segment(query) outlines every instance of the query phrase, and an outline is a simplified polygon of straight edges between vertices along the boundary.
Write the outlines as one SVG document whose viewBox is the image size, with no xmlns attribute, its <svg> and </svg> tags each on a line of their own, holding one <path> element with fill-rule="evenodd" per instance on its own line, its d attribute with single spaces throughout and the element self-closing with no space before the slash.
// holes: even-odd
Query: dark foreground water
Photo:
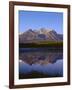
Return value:
<svg viewBox="0 0 72 90">
<path fill-rule="evenodd" d="M 50 78 L 55 77 L 63 77 L 63 54 L 62 50 L 48 50 L 47 48 L 43 49 L 45 48 L 41 49 L 43 48 L 33 48 L 35 49 L 31 48 L 23 48 L 19 50 L 19 79 L 35 78 L 43 78 L 50 77 L 48 78 L 52 77 Z"/>
</svg>

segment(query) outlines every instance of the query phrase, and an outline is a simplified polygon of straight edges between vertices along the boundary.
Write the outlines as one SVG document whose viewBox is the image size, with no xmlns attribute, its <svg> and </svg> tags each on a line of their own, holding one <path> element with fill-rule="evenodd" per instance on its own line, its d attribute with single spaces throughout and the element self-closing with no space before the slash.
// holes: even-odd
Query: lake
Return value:
<svg viewBox="0 0 72 90">
<path fill-rule="evenodd" d="M 19 51 L 19 79 L 23 79 L 36 78 L 48 78 L 52 77 L 50 78 L 57 77 L 63 77 L 63 52 L 64 51 L 55 49 L 51 50 L 47 48 L 20 48 Z"/>
</svg>

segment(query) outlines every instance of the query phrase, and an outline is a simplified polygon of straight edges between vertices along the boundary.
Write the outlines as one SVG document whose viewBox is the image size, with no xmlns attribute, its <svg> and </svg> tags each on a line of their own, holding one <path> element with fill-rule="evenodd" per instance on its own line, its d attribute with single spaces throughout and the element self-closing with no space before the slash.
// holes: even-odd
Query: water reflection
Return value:
<svg viewBox="0 0 72 90">
<path fill-rule="evenodd" d="M 30 52 L 32 51 L 25 52 L 21 51 L 23 52 L 20 51 L 19 58 L 19 77 L 20 79 L 24 79 L 27 78 L 25 79 L 30 78 L 38 78 L 53 77 L 62 77 L 63 75 L 63 55 L 62 51 L 48 51 L 42 50 L 44 51 L 34 51 Z"/>
</svg>

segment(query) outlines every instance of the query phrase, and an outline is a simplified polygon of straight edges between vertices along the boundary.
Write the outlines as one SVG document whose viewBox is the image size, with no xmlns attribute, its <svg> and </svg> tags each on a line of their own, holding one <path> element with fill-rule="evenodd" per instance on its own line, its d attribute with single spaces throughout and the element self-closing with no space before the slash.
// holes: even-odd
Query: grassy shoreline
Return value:
<svg viewBox="0 0 72 90">
<path fill-rule="evenodd" d="M 56 48 L 62 48 L 63 46 L 63 42 L 50 42 L 48 43 L 19 43 L 19 48 L 38 48 L 43 47 Z"/>
</svg>

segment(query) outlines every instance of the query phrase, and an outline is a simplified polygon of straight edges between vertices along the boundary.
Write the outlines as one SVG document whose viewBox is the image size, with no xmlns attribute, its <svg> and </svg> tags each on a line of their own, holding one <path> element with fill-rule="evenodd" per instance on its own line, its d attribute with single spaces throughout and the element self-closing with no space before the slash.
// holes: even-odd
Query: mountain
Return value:
<svg viewBox="0 0 72 90">
<path fill-rule="evenodd" d="M 28 29 L 27 31 L 19 34 L 19 43 L 32 43 L 38 41 L 36 42 L 41 41 L 60 41 L 58 42 L 63 41 L 63 35 L 62 34 L 58 34 L 55 30 L 45 29 L 46 28 L 42 28 L 38 30 L 36 30 Z"/>
</svg>

